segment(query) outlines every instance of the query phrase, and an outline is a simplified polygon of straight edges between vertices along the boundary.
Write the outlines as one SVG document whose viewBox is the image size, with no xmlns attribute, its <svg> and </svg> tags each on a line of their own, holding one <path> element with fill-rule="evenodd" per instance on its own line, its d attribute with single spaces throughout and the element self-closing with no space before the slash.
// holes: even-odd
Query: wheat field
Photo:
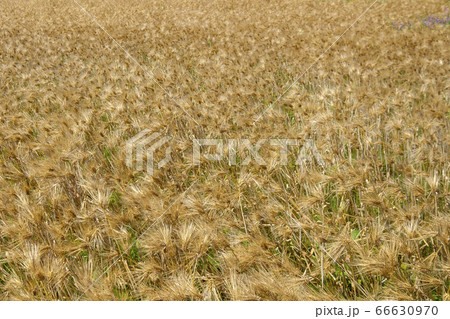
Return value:
<svg viewBox="0 0 450 319">
<path fill-rule="evenodd" d="M 0 7 L 0 300 L 450 300 L 450 184 L 449 177 L 450 63 L 449 0 L 352 0 L 227 0 L 142 0 L 4 0 Z M 287 165 L 278 165 L 275 147 L 260 148 L 266 164 L 230 165 L 228 160 L 192 162 L 192 139 L 248 139 L 254 144 L 258 139 L 289 138 L 314 143 L 322 161 L 312 158 L 299 167 L 290 153 Z M 171 136 L 171 162 L 150 175 L 126 165 L 126 142 L 145 128 Z"/>
</svg>

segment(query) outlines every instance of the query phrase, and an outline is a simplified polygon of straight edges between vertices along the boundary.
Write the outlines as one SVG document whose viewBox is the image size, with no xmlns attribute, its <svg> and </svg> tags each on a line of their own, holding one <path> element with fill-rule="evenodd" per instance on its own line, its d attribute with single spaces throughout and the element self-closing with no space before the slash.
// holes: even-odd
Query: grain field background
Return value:
<svg viewBox="0 0 450 319">
<path fill-rule="evenodd" d="M 439 0 L 322 0 L 227 1 L 153 0 L 3 0 L 0 9 L 0 300 L 450 300 L 449 62 L 449 1 Z M 230 165 L 229 160 L 192 162 L 192 138 L 205 139 L 293 139 L 314 144 L 322 159 L 311 158 L 298 166 L 290 153 L 287 165 L 279 165 L 275 147 L 260 148 L 266 164 Z M 150 175 L 126 165 L 126 141 L 145 129 L 171 136 L 171 162 Z"/>
</svg>

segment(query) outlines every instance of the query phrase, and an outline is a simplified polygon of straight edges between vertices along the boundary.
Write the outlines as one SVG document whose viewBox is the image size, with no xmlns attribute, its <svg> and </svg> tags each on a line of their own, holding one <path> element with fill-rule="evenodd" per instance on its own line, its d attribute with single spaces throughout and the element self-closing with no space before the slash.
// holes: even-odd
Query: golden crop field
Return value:
<svg viewBox="0 0 450 319">
<path fill-rule="evenodd" d="M 3 0 L 0 9 L 0 300 L 450 300 L 450 183 L 449 176 L 450 65 L 449 0 L 247 0 L 103 0 Z M 170 162 L 155 167 L 152 173 L 127 164 L 127 141 L 145 130 L 170 137 Z M 203 146 L 199 162 L 195 162 L 195 139 L 217 139 L 224 142 L 224 157 L 211 161 L 216 148 Z M 290 139 L 299 143 L 290 146 L 284 165 L 278 147 L 269 141 Z M 229 141 L 241 141 L 235 154 Z M 299 165 L 295 151 L 304 156 Z M 163 147 L 154 156 L 165 156 Z M 143 156 L 144 167 L 150 155 Z M 259 153 L 265 163 L 255 159 Z"/>
</svg>

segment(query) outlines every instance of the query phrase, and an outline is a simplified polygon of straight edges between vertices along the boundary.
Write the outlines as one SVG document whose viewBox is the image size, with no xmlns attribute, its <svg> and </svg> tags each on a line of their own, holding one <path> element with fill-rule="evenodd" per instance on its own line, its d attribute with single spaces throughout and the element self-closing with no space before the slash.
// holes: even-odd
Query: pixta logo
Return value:
<svg viewBox="0 0 450 319">
<path fill-rule="evenodd" d="M 295 165 L 304 167 L 307 163 L 315 162 L 322 167 L 326 165 L 314 143 L 311 139 L 307 139 L 302 145 L 298 139 L 261 139 L 252 144 L 251 140 L 245 139 L 230 139 L 225 141 L 224 139 L 198 139 L 194 138 L 191 142 L 193 156 L 192 161 L 193 165 L 197 166 L 206 161 L 221 161 L 226 160 L 230 166 L 244 166 L 252 164 L 263 165 L 267 165 L 266 159 L 260 153 L 263 148 L 268 146 L 277 147 L 278 151 L 279 165 L 288 165 L 288 156 L 292 147 L 297 147 L 299 151 L 296 156 Z M 146 158 L 146 170 L 149 175 L 153 175 L 156 167 L 159 169 L 168 164 L 171 160 L 171 150 L 169 142 L 171 138 L 158 132 L 153 133 L 147 129 L 142 131 L 126 142 L 126 165 L 140 171 L 144 171 L 144 158 Z M 165 146 L 165 157 L 157 162 L 155 158 L 155 153 Z M 205 148 L 211 149 L 215 149 L 215 153 L 205 152 Z M 157 154 L 159 159 L 161 156 L 163 149 Z M 134 156 L 136 160 L 134 164 Z"/>
<path fill-rule="evenodd" d="M 143 161 L 145 156 L 147 160 L 146 167 L 146 172 L 150 175 L 154 174 L 155 165 L 159 169 L 165 166 L 171 159 L 171 149 L 170 145 L 167 145 L 165 151 L 165 157 L 161 160 L 155 163 L 155 152 L 166 144 L 172 139 L 168 136 L 161 136 L 161 133 L 157 132 L 151 133 L 150 129 L 145 129 L 127 141 L 126 146 L 126 165 L 131 168 L 134 168 L 139 171 L 143 171 Z M 133 156 L 134 152 L 136 160 L 135 167 L 133 164 Z"/>
</svg>

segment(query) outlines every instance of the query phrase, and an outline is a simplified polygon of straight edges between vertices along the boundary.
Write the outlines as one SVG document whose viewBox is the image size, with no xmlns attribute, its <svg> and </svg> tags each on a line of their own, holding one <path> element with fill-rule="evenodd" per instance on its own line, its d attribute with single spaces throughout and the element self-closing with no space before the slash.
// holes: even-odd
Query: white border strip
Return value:
<svg viewBox="0 0 450 319">
<path fill-rule="evenodd" d="M 74 318 L 118 318 L 122 319 L 131 317 L 138 318 L 191 318 L 195 319 L 206 318 L 256 318 L 260 319 L 289 318 L 389 318 L 450 318 L 450 302 L 409 302 L 389 301 L 385 302 L 367 301 L 344 301 L 340 302 L 310 301 L 276 302 L 211 302 L 148 302 L 144 301 L 132 302 L 104 302 L 94 301 L 72 302 L 47 302 L 0 302 L 3 318 L 43 318 L 47 319 Z M 420 307 L 423 315 L 415 315 Z M 431 309 L 438 310 L 438 314 L 434 316 Z M 408 315 L 408 309 L 412 314 L 411 309 L 415 309 L 413 315 Z M 400 315 L 404 306 L 406 314 Z M 429 309 L 427 315 L 423 314 L 425 309 Z M 389 316 L 385 314 L 389 308 Z M 398 315 L 392 315 L 393 308 L 394 312 Z"/>
</svg>

